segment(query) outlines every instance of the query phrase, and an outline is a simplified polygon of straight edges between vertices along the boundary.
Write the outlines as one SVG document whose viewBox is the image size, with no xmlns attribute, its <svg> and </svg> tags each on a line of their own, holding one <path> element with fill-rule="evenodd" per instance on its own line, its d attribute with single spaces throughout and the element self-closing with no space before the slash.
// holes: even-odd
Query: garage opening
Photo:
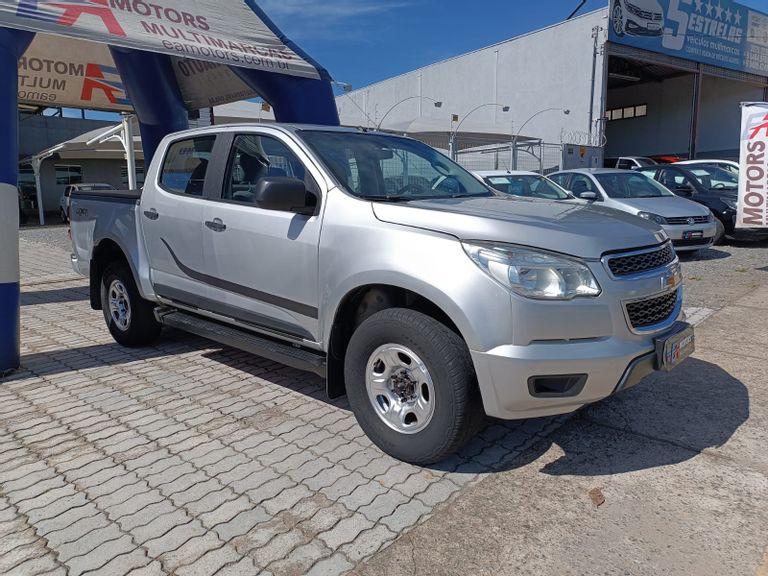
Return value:
<svg viewBox="0 0 768 576">
<path fill-rule="evenodd" d="M 613 159 L 622 156 L 647 156 L 663 162 L 693 158 L 713 158 L 738 160 L 739 150 L 740 102 L 763 101 L 768 95 L 768 78 L 689 61 L 643 50 L 609 43 L 604 117 L 605 127 L 605 151 L 606 165 Z"/>
</svg>

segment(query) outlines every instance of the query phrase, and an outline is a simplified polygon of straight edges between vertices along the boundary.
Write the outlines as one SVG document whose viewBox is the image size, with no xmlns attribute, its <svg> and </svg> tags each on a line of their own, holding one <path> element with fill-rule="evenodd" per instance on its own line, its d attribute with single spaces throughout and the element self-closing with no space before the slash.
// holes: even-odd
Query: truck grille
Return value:
<svg viewBox="0 0 768 576">
<path fill-rule="evenodd" d="M 709 216 L 692 216 L 694 217 L 670 217 L 666 218 L 667 222 L 671 225 L 687 225 L 689 218 L 691 218 L 694 224 L 704 224 L 709 222 Z"/>
<path fill-rule="evenodd" d="M 674 261 L 675 257 L 675 253 L 672 246 L 669 242 L 659 248 L 651 251 L 623 256 L 610 257 L 608 261 L 608 266 L 613 275 L 618 277 L 631 275 L 662 267 Z"/>
<path fill-rule="evenodd" d="M 673 291 L 664 295 L 641 301 L 628 303 L 626 307 L 630 323 L 633 328 L 644 328 L 658 324 L 669 319 L 675 308 L 677 300 L 677 291 Z"/>
</svg>

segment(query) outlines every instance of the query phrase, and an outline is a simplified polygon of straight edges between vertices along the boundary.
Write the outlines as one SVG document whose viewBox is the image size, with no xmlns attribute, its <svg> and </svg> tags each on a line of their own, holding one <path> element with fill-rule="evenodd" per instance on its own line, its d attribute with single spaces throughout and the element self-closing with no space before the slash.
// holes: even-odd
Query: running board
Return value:
<svg viewBox="0 0 768 576">
<path fill-rule="evenodd" d="M 181 311 L 165 308 L 158 308 L 155 312 L 156 317 L 162 325 L 174 328 L 212 340 L 216 342 L 266 358 L 297 369 L 313 372 L 325 378 L 326 372 L 325 355 L 302 348 L 261 337 L 241 329 L 203 318 Z"/>
</svg>

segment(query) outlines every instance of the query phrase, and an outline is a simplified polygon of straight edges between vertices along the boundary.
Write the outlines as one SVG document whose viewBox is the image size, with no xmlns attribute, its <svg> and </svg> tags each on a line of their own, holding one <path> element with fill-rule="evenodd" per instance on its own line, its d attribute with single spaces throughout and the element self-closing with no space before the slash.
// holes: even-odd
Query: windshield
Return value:
<svg viewBox="0 0 768 576">
<path fill-rule="evenodd" d="M 738 176 L 717 166 L 705 166 L 690 169 L 690 173 L 694 177 L 705 187 L 709 189 L 719 189 L 736 190 L 738 187 Z"/>
<path fill-rule="evenodd" d="M 571 197 L 568 193 L 546 177 L 535 175 L 518 175 L 506 174 L 508 175 L 489 176 L 484 178 L 485 182 L 498 191 L 515 196 L 528 197 L 547 199 L 563 200 Z"/>
<path fill-rule="evenodd" d="M 644 157 L 636 157 L 635 159 L 639 165 L 639 166 L 643 167 L 652 166 L 658 165 L 656 161 L 650 158 Z"/>
<path fill-rule="evenodd" d="M 492 191 L 468 172 L 429 146 L 417 141 L 399 137 L 368 133 L 305 130 L 300 133 L 302 137 L 349 193 L 361 198 L 377 201 L 406 201 L 433 198 L 454 198 L 476 196 L 495 196 Z"/>
<path fill-rule="evenodd" d="M 674 196 L 673 193 L 663 186 L 643 173 L 633 172 L 616 172 L 614 173 L 596 174 L 595 177 L 610 198 L 624 199 L 639 198 L 647 198 L 667 196 Z"/>
</svg>

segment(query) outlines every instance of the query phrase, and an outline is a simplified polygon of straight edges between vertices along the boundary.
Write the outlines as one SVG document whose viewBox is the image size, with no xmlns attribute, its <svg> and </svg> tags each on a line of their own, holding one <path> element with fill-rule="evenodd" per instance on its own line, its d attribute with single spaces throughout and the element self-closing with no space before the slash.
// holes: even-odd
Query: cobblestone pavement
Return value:
<svg viewBox="0 0 768 576">
<path fill-rule="evenodd" d="M 86 280 L 73 276 L 65 250 L 22 240 L 22 369 L 0 383 L 0 575 L 69 574 L 221 574 L 340 574 L 354 567 L 486 475 L 500 469 L 519 452 L 560 425 L 563 417 L 508 423 L 491 422 L 461 454 L 435 468 L 419 468 L 396 461 L 377 450 L 362 433 L 344 400 L 328 402 L 321 379 L 205 340 L 168 331 L 155 347 L 136 350 L 121 348 L 111 340 L 100 313 L 89 309 Z"/>
</svg>

